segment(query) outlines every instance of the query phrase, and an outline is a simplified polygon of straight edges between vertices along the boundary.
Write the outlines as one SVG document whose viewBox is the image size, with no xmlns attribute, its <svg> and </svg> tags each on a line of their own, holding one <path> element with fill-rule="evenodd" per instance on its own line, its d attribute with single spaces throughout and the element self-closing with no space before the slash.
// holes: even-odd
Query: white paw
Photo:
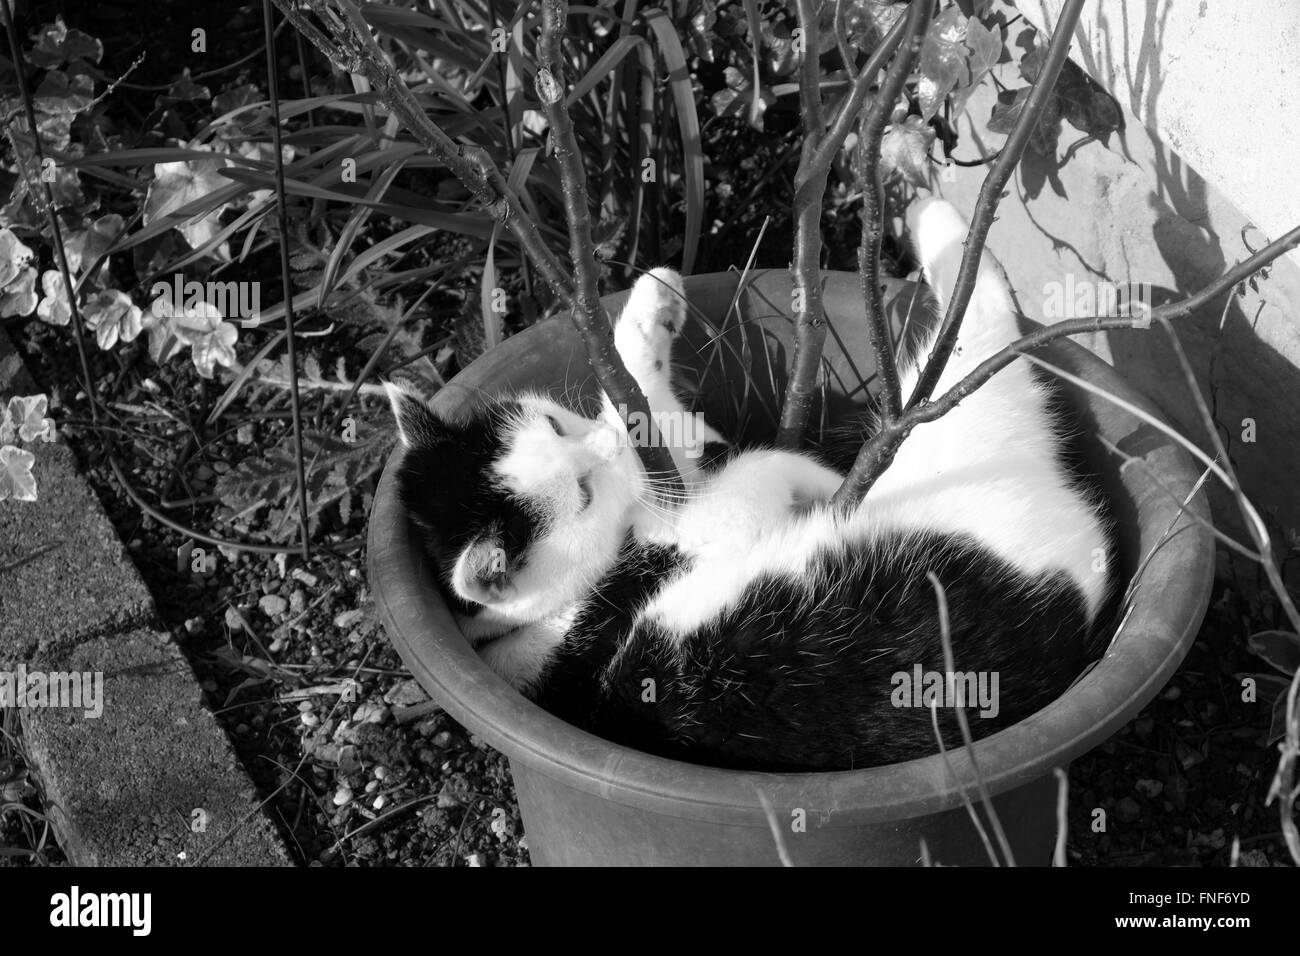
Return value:
<svg viewBox="0 0 1300 956">
<path fill-rule="evenodd" d="M 681 276 L 673 270 L 660 267 L 647 272 L 635 283 L 615 328 L 616 345 L 625 363 L 637 378 L 669 375 L 672 341 L 681 331 L 686 321 L 686 308 Z"/>
</svg>

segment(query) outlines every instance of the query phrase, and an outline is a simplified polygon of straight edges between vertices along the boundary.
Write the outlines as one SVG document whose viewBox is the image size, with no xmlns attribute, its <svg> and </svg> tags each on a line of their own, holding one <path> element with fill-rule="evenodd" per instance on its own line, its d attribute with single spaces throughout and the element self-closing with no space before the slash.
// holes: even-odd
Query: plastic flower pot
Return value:
<svg viewBox="0 0 1300 956">
<path fill-rule="evenodd" d="M 1188 651 L 1207 605 L 1214 560 L 1213 536 L 1183 513 L 1170 495 L 1191 496 L 1199 473 L 1190 455 L 1154 428 L 1099 397 L 1067 385 L 1068 404 L 1078 423 L 1080 454 L 1105 488 L 1115 520 L 1124 581 L 1142 569 L 1122 623 L 1103 659 L 1056 701 L 1010 728 L 974 742 L 973 753 L 948 740 L 950 767 L 939 754 L 898 764 L 850 771 L 782 774 L 731 771 L 672 761 L 614 744 L 571 726 L 521 696 L 490 670 L 463 638 L 431 578 L 431 567 L 395 498 L 392 461 L 380 482 L 370 522 L 368 554 L 371 586 L 387 633 L 414 676 L 448 713 L 509 758 L 532 859 L 539 865 L 777 865 L 785 858 L 797 865 L 918 865 L 922 838 L 933 861 L 947 865 L 981 865 L 990 862 L 961 800 L 963 787 L 975 801 L 974 757 L 1019 864 L 1048 864 L 1057 831 L 1055 769 L 1106 740 L 1157 694 Z M 698 408 L 732 435 L 742 414 L 750 438 L 770 433 L 792 339 L 790 277 L 784 270 L 750 274 L 742 292 L 736 273 L 687 278 L 686 292 L 699 321 L 691 323 L 674 356 L 700 373 Z M 435 408 L 450 409 L 480 393 L 535 388 L 593 396 L 598 388 L 568 319 L 553 319 L 515 336 L 475 361 L 435 397 Z M 827 274 L 824 304 L 833 330 L 826 343 L 827 415 L 864 398 L 858 382 L 872 370 L 857 276 Z M 1111 367 L 1076 344 L 1063 341 L 1039 353 L 1047 360 L 1157 416 L 1156 407 Z M 911 285 L 894 281 L 887 292 L 895 319 L 911 302 Z M 1189 510 L 1208 520 L 1209 505 L 1202 490 L 1190 499 Z M 1127 466 L 1097 439 L 1101 437 L 1142 463 Z M 612 316 L 618 314 L 623 296 L 604 300 Z"/>
</svg>

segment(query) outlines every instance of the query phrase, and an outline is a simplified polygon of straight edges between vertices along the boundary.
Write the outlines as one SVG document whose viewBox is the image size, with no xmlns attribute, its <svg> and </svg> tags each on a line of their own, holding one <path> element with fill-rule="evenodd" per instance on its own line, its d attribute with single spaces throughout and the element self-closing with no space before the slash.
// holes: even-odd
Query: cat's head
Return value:
<svg viewBox="0 0 1300 956">
<path fill-rule="evenodd" d="M 593 585 L 616 558 L 628 530 L 641 472 L 621 432 L 605 421 L 585 419 L 542 395 L 524 395 L 483 404 L 455 420 L 436 413 L 419 397 L 399 385 L 386 385 L 404 454 L 397 477 L 399 493 L 408 513 L 425 536 L 425 545 L 469 639 L 485 639 L 521 623 L 540 620 L 563 610 Z"/>
</svg>

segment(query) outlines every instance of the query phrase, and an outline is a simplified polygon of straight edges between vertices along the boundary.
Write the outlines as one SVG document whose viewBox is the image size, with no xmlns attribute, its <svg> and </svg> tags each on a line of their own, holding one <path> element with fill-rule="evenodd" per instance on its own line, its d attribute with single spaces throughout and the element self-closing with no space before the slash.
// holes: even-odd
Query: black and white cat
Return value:
<svg viewBox="0 0 1300 956">
<path fill-rule="evenodd" d="M 709 428 L 670 447 L 686 493 L 665 499 L 643 468 L 610 401 L 596 420 L 576 415 L 545 395 L 501 397 L 458 422 L 439 418 L 417 397 L 395 385 L 387 386 L 401 437 L 400 493 L 427 546 L 464 634 L 494 670 L 555 713 L 600 735 L 656 753 L 716 765 L 776 770 L 861 767 L 908 759 L 937 751 L 930 708 L 902 684 L 944 669 L 932 571 L 946 588 L 956 671 L 989 676 L 998 699 L 990 706 L 966 701 L 976 737 L 1021 720 L 1059 695 L 1101 651 L 1098 619 L 1107 597 L 1106 530 L 1097 505 L 1064 468 L 1048 391 L 1023 361 L 1010 366 L 943 418 L 917 427 L 853 515 L 842 518 L 825 505 L 842 477 L 810 455 L 767 449 L 741 450 L 711 466 L 702 446 L 722 438 Z M 686 414 L 670 383 L 670 347 L 687 319 L 679 276 L 658 268 L 637 281 L 615 328 L 616 346 L 669 436 L 668 417 Z M 936 395 L 1018 335 L 1013 302 L 997 263 L 985 258 L 958 343 Z M 967 225 L 949 203 L 930 199 L 915 206 L 908 217 L 925 275 L 942 303 L 955 282 Z M 946 747 L 961 742 L 952 705 L 937 709 Z M 910 394 L 917 369 L 901 369 L 903 395 Z"/>
</svg>

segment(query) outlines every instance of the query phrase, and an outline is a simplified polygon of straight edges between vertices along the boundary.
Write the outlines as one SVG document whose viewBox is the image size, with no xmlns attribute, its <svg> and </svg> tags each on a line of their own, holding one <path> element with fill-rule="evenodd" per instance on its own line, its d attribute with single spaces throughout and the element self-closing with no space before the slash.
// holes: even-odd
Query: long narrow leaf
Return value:
<svg viewBox="0 0 1300 956">
<path fill-rule="evenodd" d="M 702 228 L 704 208 L 704 163 L 699 124 L 687 62 L 675 29 L 663 10 L 652 10 L 645 13 L 645 19 L 654 31 L 669 74 L 669 81 L 674 99 L 682 143 L 686 200 L 686 224 L 682 263 L 682 272 L 691 273 Z"/>
</svg>

